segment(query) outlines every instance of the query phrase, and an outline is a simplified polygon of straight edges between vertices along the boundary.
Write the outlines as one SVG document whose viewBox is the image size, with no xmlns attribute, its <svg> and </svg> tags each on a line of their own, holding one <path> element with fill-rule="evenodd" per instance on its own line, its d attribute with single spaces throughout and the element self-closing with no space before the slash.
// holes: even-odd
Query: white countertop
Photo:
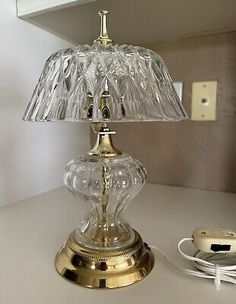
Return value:
<svg viewBox="0 0 236 304">
<path fill-rule="evenodd" d="M 65 188 L 60 188 L 55 190 L 0 209 L 0 304 L 74 304 L 82 303 L 109 304 L 122 303 L 195 304 L 203 304 L 236 303 L 236 286 L 231 284 L 223 283 L 220 291 L 216 290 L 212 281 L 186 276 L 179 273 L 162 257 L 155 253 L 156 261 L 154 269 L 146 279 L 129 287 L 112 290 L 93 290 L 80 287 L 69 282 L 59 276 L 54 267 L 54 256 L 64 241 L 79 222 L 83 214 L 81 206 Z M 159 247 L 177 263 L 182 266 L 189 266 L 178 254 L 176 248 L 177 243 L 181 238 L 190 236 L 194 228 L 204 226 L 218 226 L 236 230 L 236 194 L 201 191 L 197 190 L 148 184 L 127 210 L 127 217 L 132 225 L 140 232 L 144 240 Z M 190 243 L 189 251 L 194 251 Z"/>
</svg>

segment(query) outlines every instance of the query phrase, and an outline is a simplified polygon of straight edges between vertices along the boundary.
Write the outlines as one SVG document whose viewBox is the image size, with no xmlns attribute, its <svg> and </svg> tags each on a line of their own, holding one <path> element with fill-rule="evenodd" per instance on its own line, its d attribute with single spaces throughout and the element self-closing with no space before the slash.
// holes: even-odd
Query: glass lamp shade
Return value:
<svg viewBox="0 0 236 304">
<path fill-rule="evenodd" d="M 54 54 L 47 60 L 30 102 L 23 117 L 24 120 L 37 121 L 85 121 L 98 122 L 121 121 L 175 121 L 186 119 L 187 115 L 173 87 L 171 78 L 161 57 L 153 51 L 139 46 L 104 44 L 96 42 L 92 46 L 86 45 L 61 50 Z"/>
</svg>

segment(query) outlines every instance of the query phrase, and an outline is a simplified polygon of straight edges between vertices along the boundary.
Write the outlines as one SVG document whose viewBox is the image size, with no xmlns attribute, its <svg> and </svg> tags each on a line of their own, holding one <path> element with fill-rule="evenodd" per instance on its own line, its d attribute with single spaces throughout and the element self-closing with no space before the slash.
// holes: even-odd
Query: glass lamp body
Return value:
<svg viewBox="0 0 236 304">
<path fill-rule="evenodd" d="M 132 199 L 142 188 L 146 180 L 146 171 L 142 164 L 127 154 L 122 154 L 115 157 L 110 157 L 106 158 L 98 156 L 82 156 L 77 159 L 71 161 L 67 164 L 64 177 L 65 185 L 82 203 L 86 210 L 86 214 L 80 226 L 76 229 L 75 236 L 77 242 L 84 246 L 96 249 L 107 250 L 120 249 L 127 246 L 133 242 L 134 238 L 134 232 L 128 223 L 124 218 L 122 213 Z"/>
</svg>

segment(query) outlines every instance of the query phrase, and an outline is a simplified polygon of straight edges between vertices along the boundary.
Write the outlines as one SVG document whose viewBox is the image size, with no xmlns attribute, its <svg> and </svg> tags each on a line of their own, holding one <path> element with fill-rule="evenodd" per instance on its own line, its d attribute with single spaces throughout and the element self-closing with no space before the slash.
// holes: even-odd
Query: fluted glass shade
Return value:
<svg viewBox="0 0 236 304">
<path fill-rule="evenodd" d="M 94 122 L 125 121 L 173 121 L 187 118 L 186 113 L 173 87 L 171 78 L 161 57 L 151 50 L 136 46 L 124 45 L 105 45 L 95 42 L 92 46 L 86 45 L 61 50 L 53 55 L 47 60 L 30 102 L 24 115 L 23 119 L 33 121 L 90 121 Z"/>
</svg>

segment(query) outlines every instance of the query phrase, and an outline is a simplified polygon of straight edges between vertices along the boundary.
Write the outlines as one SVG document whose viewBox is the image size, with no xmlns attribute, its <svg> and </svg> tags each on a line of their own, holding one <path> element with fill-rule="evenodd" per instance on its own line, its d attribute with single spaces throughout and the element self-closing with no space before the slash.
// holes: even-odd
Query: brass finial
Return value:
<svg viewBox="0 0 236 304">
<path fill-rule="evenodd" d="M 111 44 L 114 42 L 108 37 L 107 24 L 107 16 L 109 13 L 109 12 L 104 10 L 99 12 L 100 20 L 100 36 L 93 42 L 97 42 L 103 44 L 101 45 L 106 45 Z"/>
</svg>

